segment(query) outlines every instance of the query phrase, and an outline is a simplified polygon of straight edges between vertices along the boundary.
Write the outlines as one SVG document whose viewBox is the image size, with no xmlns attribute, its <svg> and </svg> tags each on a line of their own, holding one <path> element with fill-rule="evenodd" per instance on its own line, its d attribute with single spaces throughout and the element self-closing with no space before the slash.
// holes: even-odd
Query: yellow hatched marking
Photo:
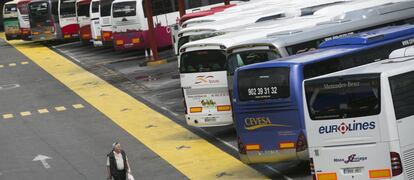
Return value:
<svg viewBox="0 0 414 180">
<path fill-rule="evenodd" d="M 12 67 L 16 66 L 16 63 L 10 63 L 9 66 Z"/>
<path fill-rule="evenodd" d="M 55 107 L 55 110 L 58 111 L 64 111 L 67 109 L 63 106 L 58 106 L 60 107 Z"/>
<path fill-rule="evenodd" d="M 25 116 L 30 116 L 31 114 L 31 112 L 29 111 L 23 111 L 25 112 L 20 112 L 20 115 L 24 117 Z"/>
<path fill-rule="evenodd" d="M 161 157 L 190 179 L 215 179 L 225 174 L 222 178 L 243 179 L 263 179 L 267 178 L 250 167 L 244 164 L 234 157 L 224 152 L 215 146 L 161 114 L 157 112 L 120 90 L 116 88 L 51 50 L 41 45 L 28 42 L 19 41 L 9 42 L 18 50 L 70 89 L 137 139 L 150 149 Z M 99 96 L 102 94 L 106 94 L 106 96 Z"/>
<path fill-rule="evenodd" d="M 81 104 L 73 104 L 75 105 L 71 105 L 76 109 L 80 109 L 85 107 Z"/>
<path fill-rule="evenodd" d="M 25 61 L 20 63 L 23 65 L 26 65 L 30 63 L 27 61 Z"/>
<path fill-rule="evenodd" d="M 12 114 L 3 114 L 2 117 L 3 115 L 3 119 L 7 119 L 14 118 L 14 115 Z"/>
<path fill-rule="evenodd" d="M 49 113 L 49 110 L 47 109 L 38 109 L 38 111 L 40 114 Z"/>
</svg>

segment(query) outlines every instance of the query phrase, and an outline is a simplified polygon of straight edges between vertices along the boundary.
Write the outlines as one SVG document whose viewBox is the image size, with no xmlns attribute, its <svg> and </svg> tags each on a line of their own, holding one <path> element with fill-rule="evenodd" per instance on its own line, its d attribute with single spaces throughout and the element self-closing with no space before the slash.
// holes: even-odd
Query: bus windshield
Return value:
<svg viewBox="0 0 414 180">
<path fill-rule="evenodd" d="M 74 17 L 76 16 L 75 1 L 76 0 L 61 0 L 60 12 L 60 16 L 63 17 Z"/>
<path fill-rule="evenodd" d="M 17 8 L 15 4 L 7 4 L 6 6 L 5 4 L 4 10 L 4 14 L 10 14 L 16 12 L 17 12 Z"/>
<path fill-rule="evenodd" d="M 29 14 L 28 13 L 28 8 L 27 4 L 25 5 L 19 5 L 18 7 L 20 14 L 25 15 Z"/>
<path fill-rule="evenodd" d="M 111 0 L 101 0 L 100 5 L 100 13 L 101 17 L 104 17 L 112 15 L 110 14 L 111 12 L 111 5 L 113 1 Z"/>
<path fill-rule="evenodd" d="M 252 64 L 263 62 L 270 60 L 276 59 L 281 57 L 281 55 L 275 51 L 269 50 L 256 50 L 254 51 L 247 51 L 237 52 L 229 55 L 228 60 L 228 73 L 229 75 L 233 75 L 235 70 L 240 67 L 247 65 Z"/>
<path fill-rule="evenodd" d="M 134 1 L 130 1 L 132 2 L 125 2 L 117 3 L 113 4 L 113 17 L 115 18 L 120 17 L 135 16 L 136 14 L 136 2 Z"/>
<path fill-rule="evenodd" d="M 225 71 L 226 56 L 224 51 L 212 50 L 202 50 L 200 51 L 196 51 L 185 53 L 181 56 L 180 68 L 180 72 L 183 73 L 210 72 L 213 71 Z"/>
<path fill-rule="evenodd" d="M 50 20 L 48 18 L 48 6 L 49 6 L 47 2 L 37 2 L 35 3 L 31 3 L 29 7 L 30 11 L 30 20 L 34 23 L 30 23 L 32 27 L 33 28 L 37 26 L 42 25 L 46 26 L 47 24 L 45 23 L 49 22 L 50 24 Z"/>
<path fill-rule="evenodd" d="M 278 67 L 274 68 L 265 68 L 240 71 L 237 76 L 238 82 L 237 81 L 238 90 L 238 94 L 240 101 L 258 100 L 275 99 L 288 98 L 290 95 L 290 84 L 289 86 L 290 78 L 290 68 L 286 67 Z"/>
<path fill-rule="evenodd" d="M 91 16 L 89 14 L 89 4 L 79 4 L 78 7 L 77 12 L 78 10 L 77 14 L 78 12 L 78 16 L 83 16 L 87 17 Z"/>
<path fill-rule="evenodd" d="M 96 2 L 92 2 L 92 13 L 99 13 L 99 3 L 101 2 L 97 1 L 94 1 Z"/>
<path fill-rule="evenodd" d="M 305 83 L 306 98 L 310 116 L 312 120 L 338 119 L 345 118 L 350 118 L 375 115 L 380 113 L 380 74 L 368 74 L 366 75 L 356 75 L 341 77 L 326 78 L 321 80 L 310 81 Z"/>
</svg>

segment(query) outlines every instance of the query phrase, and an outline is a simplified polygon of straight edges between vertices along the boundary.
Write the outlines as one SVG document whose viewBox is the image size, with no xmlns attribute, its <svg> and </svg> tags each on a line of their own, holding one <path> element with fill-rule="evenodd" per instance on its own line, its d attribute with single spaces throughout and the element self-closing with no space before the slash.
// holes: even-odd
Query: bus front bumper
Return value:
<svg viewBox="0 0 414 180">
<path fill-rule="evenodd" d="M 232 114 L 230 113 L 226 114 L 222 114 L 200 115 L 185 115 L 186 120 L 188 125 L 196 127 L 209 127 L 224 126 L 233 124 Z"/>
</svg>

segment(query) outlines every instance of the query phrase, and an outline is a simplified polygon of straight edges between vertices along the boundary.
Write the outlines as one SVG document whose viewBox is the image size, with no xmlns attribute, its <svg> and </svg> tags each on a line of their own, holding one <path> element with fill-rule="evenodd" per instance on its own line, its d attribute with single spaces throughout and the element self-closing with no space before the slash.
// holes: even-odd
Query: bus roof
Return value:
<svg viewBox="0 0 414 180">
<path fill-rule="evenodd" d="M 32 1 L 30 0 L 18 0 L 17 3 L 18 4 L 28 3 Z"/>
<path fill-rule="evenodd" d="M 126 2 L 138 2 L 136 1 L 140 2 L 143 0 L 115 0 L 111 3 L 115 3 Z"/>
<path fill-rule="evenodd" d="M 363 74 L 376 73 L 384 73 L 390 76 L 403 73 L 410 71 L 414 71 L 414 56 L 403 56 L 396 58 L 392 58 L 364 65 L 348 69 L 332 73 L 316 77 L 309 79 L 310 80 L 330 77 L 339 76 L 358 74 L 365 73 Z M 409 46 L 411 47 L 402 48 L 402 50 L 414 50 L 414 46 Z M 399 50 L 394 50 L 397 51 Z"/>
<path fill-rule="evenodd" d="M 14 4 L 15 4 L 17 5 L 17 1 L 15 0 L 14 1 L 10 1 L 5 3 L 5 5 Z"/>
<path fill-rule="evenodd" d="M 282 31 L 267 34 L 267 38 L 256 38 L 252 40 L 242 42 L 239 44 L 235 44 L 231 47 L 226 47 L 230 50 L 256 44 L 271 45 L 276 47 L 283 46 L 288 46 L 294 44 L 325 37 L 329 34 L 336 35 L 338 31 L 341 32 L 348 32 L 360 28 L 368 27 L 395 21 L 397 19 L 412 18 L 414 15 L 412 12 L 414 8 L 414 1 L 405 1 L 403 2 L 388 3 L 368 8 L 347 12 L 332 19 L 333 20 L 320 23 L 311 28 L 293 29 L 286 31 Z"/>
<path fill-rule="evenodd" d="M 340 41 L 342 40 L 349 43 L 340 46 L 336 46 L 319 49 L 313 51 L 307 52 L 270 61 L 261 63 L 244 66 L 239 68 L 241 70 L 248 69 L 261 68 L 275 66 L 291 66 L 297 64 L 306 64 L 328 58 L 342 55 L 347 54 L 351 52 L 356 51 L 374 46 L 378 43 L 389 40 L 410 35 L 414 35 L 414 25 L 403 25 L 401 26 L 394 26 L 386 27 L 365 32 L 357 34 L 352 37 L 347 37 L 338 39 L 333 41 Z M 374 37 L 375 41 L 367 40 Z M 367 42 L 367 44 L 363 44 L 363 42 Z M 365 34 L 371 34 L 368 36 Z M 351 44 L 354 42 L 356 44 Z"/>
<path fill-rule="evenodd" d="M 93 0 L 76 0 L 76 3 L 79 4 L 87 4 L 91 2 Z"/>
</svg>

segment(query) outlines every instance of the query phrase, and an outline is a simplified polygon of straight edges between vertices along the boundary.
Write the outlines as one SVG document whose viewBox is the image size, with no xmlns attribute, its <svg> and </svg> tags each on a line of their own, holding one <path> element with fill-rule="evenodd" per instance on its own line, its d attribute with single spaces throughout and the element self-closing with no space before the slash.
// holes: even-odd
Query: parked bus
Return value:
<svg viewBox="0 0 414 180">
<path fill-rule="evenodd" d="M 414 158 L 414 136 L 412 132 L 414 128 L 414 56 L 405 56 L 402 52 L 401 56 L 367 65 L 342 71 L 305 81 L 304 86 L 303 101 L 305 102 L 303 107 L 309 146 L 309 151 L 311 159 L 311 171 L 315 179 L 321 180 L 352 179 L 382 179 L 403 180 L 414 179 L 414 168 L 413 164 Z M 413 39 L 405 43 L 413 44 Z M 414 47 L 410 46 L 411 52 L 414 52 Z"/>
<path fill-rule="evenodd" d="M 58 7 L 59 1 L 57 0 L 33 0 L 28 4 L 30 25 L 32 40 L 35 41 L 43 41 L 61 39 L 62 35 L 59 23 L 58 11 Z"/>
<path fill-rule="evenodd" d="M 302 92 L 302 80 L 386 59 L 393 50 L 409 46 L 406 42 L 414 40 L 414 25 L 402 25 L 385 27 L 357 34 L 350 37 L 331 40 L 321 44 L 320 49 L 267 62 L 254 64 L 238 68 L 235 73 L 233 95 L 233 104 L 238 142 L 239 153 L 241 161 L 245 163 L 254 163 L 277 162 L 297 160 L 308 160 L 309 155 L 304 120 Z"/>
<path fill-rule="evenodd" d="M 386 4 L 393 1 L 372 1 L 350 2 L 346 4 L 323 8 L 314 13 L 314 15 L 285 19 L 272 22 L 273 26 L 268 22 L 258 23 L 250 27 L 246 27 L 240 32 L 235 32 L 186 44 L 180 49 L 181 52 L 179 64 L 181 85 L 185 101 L 186 109 L 186 120 L 189 125 L 196 126 L 206 126 L 232 124 L 232 117 L 231 110 L 220 112 L 211 109 L 216 106 L 202 109 L 191 110 L 192 107 L 202 107 L 200 96 L 205 96 L 214 102 L 229 103 L 225 105 L 230 105 L 230 97 L 228 93 L 220 93 L 223 95 L 211 97 L 216 93 L 209 88 L 218 87 L 225 89 L 230 89 L 232 81 L 228 81 L 227 77 L 232 75 L 232 70 L 228 75 L 228 69 L 233 70 L 231 62 L 227 62 L 230 57 L 228 52 L 235 53 L 249 48 L 249 46 L 231 51 L 228 48 L 236 47 L 241 44 L 250 40 L 255 39 L 266 38 L 266 34 L 279 32 L 280 35 L 293 35 L 286 38 L 286 41 L 292 40 L 292 44 L 299 44 L 310 40 L 308 39 L 316 36 L 314 39 L 325 38 L 351 30 L 362 30 L 369 27 L 384 26 L 394 23 L 398 24 L 403 23 L 410 17 L 414 17 L 412 11 L 414 7 L 410 9 L 410 3 L 394 4 L 374 6 L 378 4 Z M 265 50 L 256 61 L 257 57 L 243 63 L 246 65 L 252 63 L 273 59 L 287 55 L 279 54 L 276 48 L 284 48 L 277 46 L 256 46 L 254 50 Z M 220 84 L 203 81 L 196 84 L 198 76 L 208 77 L 212 76 Z M 339 13 L 338 17 L 350 18 L 350 20 L 337 19 L 331 20 L 337 13 L 345 10 L 344 14 Z M 211 68 L 203 68 L 202 71 L 190 67 L 198 67 L 201 66 L 207 66 Z M 381 12 L 387 10 L 392 10 L 392 13 L 378 14 L 374 12 Z M 402 7 L 405 9 L 400 11 L 390 8 L 396 6 Z M 212 65 L 218 63 L 221 68 L 213 70 Z M 207 123 L 203 119 L 216 117 Z M 349 22 L 339 28 L 335 28 L 345 22 Z M 322 36 L 317 37 L 316 32 L 320 33 Z M 303 32 L 305 33 L 290 33 L 293 32 Z M 194 93 L 192 89 L 198 89 Z"/>
<path fill-rule="evenodd" d="M 135 49 L 149 48 L 147 16 L 144 11 L 144 0 L 117 0 L 112 3 L 112 10 L 109 14 L 108 18 L 104 17 L 102 12 L 106 7 L 107 0 L 101 0 L 101 20 L 103 43 L 105 45 L 109 45 L 114 46 L 116 50 Z M 153 9 L 154 30 L 156 35 L 157 47 L 167 47 L 172 45 L 171 36 L 171 31 L 170 26 L 177 23 L 175 22 L 179 16 L 177 1 L 161 0 L 151 1 Z M 111 23 L 111 26 L 106 26 L 107 22 Z M 204 6 L 201 8 L 208 8 L 212 5 L 208 6 Z M 194 9 L 189 9 L 186 11 L 191 11 Z M 113 41 L 113 45 L 109 43 Z M 216 2 L 215 0 L 210 2 Z"/>
<path fill-rule="evenodd" d="M 91 42 L 91 37 L 92 39 L 91 32 L 91 23 L 90 14 L 89 9 L 90 11 L 91 0 L 77 0 L 76 3 L 76 12 L 77 22 L 79 26 L 79 36 L 82 43 L 86 44 Z"/>
<path fill-rule="evenodd" d="M 3 23 L 5 35 L 7 40 L 11 40 L 20 39 L 20 32 L 18 19 L 17 8 L 17 3 L 16 1 L 12 1 L 4 4 L 3 9 Z"/>
<path fill-rule="evenodd" d="M 100 14 L 99 18 L 99 22 L 101 30 L 101 37 L 102 45 L 105 46 L 113 46 L 113 42 L 111 16 L 111 10 L 112 2 L 115 0 L 100 0 L 99 10 Z"/>
<path fill-rule="evenodd" d="M 237 5 L 238 4 L 230 4 L 228 5 L 224 5 L 210 8 L 210 9 L 202 11 L 194 12 L 192 12 L 188 14 L 186 14 L 179 18 L 179 23 L 177 24 L 181 25 L 186 21 L 195 18 L 202 17 L 212 15 L 216 13 L 224 11 L 225 9 L 233 7 Z"/>
<path fill-rule="evenodd" d="M 101 25 L 100 27 L 100 0 L 92 0 L 91 3 L 89 11 L 90 15 L 91 22 L 90 24 L 91 28 L 91 32 L 93 44 L 96 47 L 102 46 Z"/>
<path fill-rule="evenodd" d="M 19 24 L 20 30 L 21 39 L 24 40 L 31 40 L 31 35 L 29 18 L 28 9 L 28 3 L 32 2 L 30 1 L 32 0 L 18 0 L 17 2 L 17 6 L 18 12 L 17 10 Z"/>
<path fill-rule="evenodd" d="M 319 1 L 306 1 L 306 4 L 302 1 L 279 1 L 269 2 L 257 8 L 251 9 L 252 10 L 237 13 L 225 19 L 208 22 L 185 28 L 178 32 L 178 38 L 176 44 L 176 53 L 178 56 L 178 49 L 189 42 L 216 36 L 224 34 L 228 31 L 239 31 L 244 26 L 245 26 L 261 22 L 270 21 L 267 25 L 271 26 L 271 25 L 275 24 L 274 20 L 290 17 L 312 15 L 316 11 L 324 7 L 347 2 L 343 0 L 326 0 L 322 1 L 318 0 Z"/>
<path fill-rule="evenodd" d="M 58 14 L 59 12 L 59 23 L 61 30 L 63 39 L 68 39 L 79 38 L 79 26 L 77 21 L 76 12 L 76 0 L 59 0 L 59 4 L 58 5 L 59 9 Z"/>
</svg>

